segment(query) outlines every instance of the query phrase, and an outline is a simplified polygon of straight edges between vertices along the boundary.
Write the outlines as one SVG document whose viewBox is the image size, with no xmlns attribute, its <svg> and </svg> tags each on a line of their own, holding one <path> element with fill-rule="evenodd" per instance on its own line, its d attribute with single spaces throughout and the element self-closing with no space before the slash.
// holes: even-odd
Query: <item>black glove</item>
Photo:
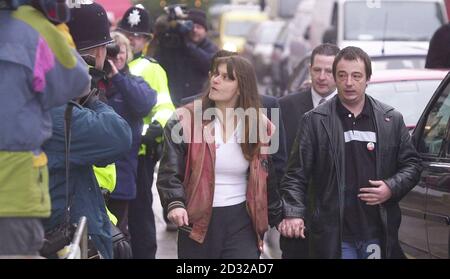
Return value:
<svg viewBox="0 0 450 279">
<path fill-rule="evenodd" d="M 146 131 L 145 135 L 141 137 L 141 143 L 148 145 L 153 145 L 157 143 L 157 138 L 158 138 L 162 137 L 163 133 L 163 129 L 160 123 L 156 121 L 153 121 L 149 126 Z"/>
<path fill-rule="evenodd" d="M 155 121 L 151 124 L 150 124 L 144 136 L 142 136 L 141 142 L 146 145 L 146 156 L 149 156 L 155 162 L 159 160 L 162 154 L 162 143 L 163 129 L 160 123 L 156 121 Z"/>
<path fill-rule="evenodd" d="M 102 188 L 100 187 L 101 192 L 105 202 L 106 204 L 109 201 L 110 195 L 111 194 L 110 191 L 104 188 Z"/>
</svg>

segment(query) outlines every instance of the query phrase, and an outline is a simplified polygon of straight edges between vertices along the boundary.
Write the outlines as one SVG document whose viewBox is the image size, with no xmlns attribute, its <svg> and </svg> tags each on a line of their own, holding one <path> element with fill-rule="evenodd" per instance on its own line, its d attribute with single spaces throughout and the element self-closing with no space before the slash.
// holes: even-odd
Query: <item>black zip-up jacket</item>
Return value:
<svg viewBox="0 0 450 279">
<path fill-rule="evenodd" d="M 283 200 L 285 217 L 295 217 L 304 219 L 307 230 L 306 238 L 309 244 L 309 256 L 313 258 L 341 258 L 341 250 L 345 184 L 345 146 L 343 128 L 336 111 L 337 96 L 330 101 L 305 114 L 299 125 L 295 142 L 289 159 L 287 172 L 283 178 L 280 187 L 280 194 Z M 384 180 L 392 192 L 392 197 L 387 201 L 379 206 L 383 227 L 382 252 L 382 258 L 400 258 L 405 257 L 398 242 L 398 231 L 401 220 L 401 214 L 398 202 L 418 183 L 422 169 L 420 157 L 412 144 L 410 135 L 404 123 L 402 115 L 391 107 L 368 96 L 367 100 L 371 102 L 374 116 L 377 137 L 376 154 L 376 172 L 377 180 Z"/>
</svg>

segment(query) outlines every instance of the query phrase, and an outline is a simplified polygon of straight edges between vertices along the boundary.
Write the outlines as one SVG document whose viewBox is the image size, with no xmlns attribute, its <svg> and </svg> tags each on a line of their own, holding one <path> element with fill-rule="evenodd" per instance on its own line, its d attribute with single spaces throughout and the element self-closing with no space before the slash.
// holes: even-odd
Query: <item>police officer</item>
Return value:
<svg viewBox="0 0 450 279">
<path fill-rule="evenodd" d="M 93 82 L 91 86 L 91 93 L 85 98 L 79 100 L 79 104 L 74 104 L 70 126 L 71 135 L 69 159 L 71 164 L 69 180 L 69 198 L 67 203 L 65 194 L 66 190 L 64 120 L 66 106 L 56 108 L 51 111 L 52 118 L 54 122 L 52 137 L 44 144 L 44 149 L 49 155 L 50 183 L 50 193 L 52 201 L 52 216 L 44 223 L 48 232 L 64 221 L 66 204 L 70 206 L 70 219 L 71 223 L 77 222 L 81 216 L 87 216 L 88 235 L 101 256 L 108 259 L 113 257 L 113 249 L 110 222 L 105 208 L 105 204 L 101 190 L 94 176 L 93 165 L 104 166 L 118 160 L 131 148 L 131 130 L 127 122 L 110 107 L 99 100 L 96 93 L 100 87 L 97 83 L 97 77 L 102 75 L 106 56 L 106 45 L 113 40 L 110 36 L 106 12 L 99 4 L 89 2 L 71 10 L 71 20 L 67 23 L 74 42 L 79 52 L 88 57 L 92 57 L 92 61 L 86 58 L 91 65 L 90 70 Z"/>
<path fill-rule="evenodd" d="M 136 198 L 129 203 L 128 224 L 134 258 L 155 258 L 156 250 L 156 232 L 154 216 L 152 208 L 153 199 L 151 189 L 155 164 L 159 160 L 162 141 L 162 129 L 172 114 L 175 108 L 172 103 L 169 91 L 166 73 L 162 67 L 153 59 L 144 55 L 144 50 L 149 41 L 152 37 L 150 22 L 150 17 L 147 11 L 141 7 L 131 7 L 125 13 L 118 26 L 118 30 L 125 34 L 130 41 L 134 57 L 128 65 L 131 74 L 141 76 L 153 89 L 157 91 L 157 103 L 152 109 L 149 115 L 144 118 L 144 128 L 141 148 L 138 158 L 137 189 Z M 124 197 L 117 196 L 113 191 L 111 199 L 119 199 Z"/>
</svg>

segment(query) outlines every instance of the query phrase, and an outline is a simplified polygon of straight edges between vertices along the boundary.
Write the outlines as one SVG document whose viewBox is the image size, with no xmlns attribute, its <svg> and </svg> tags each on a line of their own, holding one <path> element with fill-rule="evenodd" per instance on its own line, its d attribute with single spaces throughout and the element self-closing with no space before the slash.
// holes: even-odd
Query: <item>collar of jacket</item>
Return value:
<svg viewBox="0 0 450 279">
<path fill-rule="evenodd" d="M 206 142 L 211 143 L 215 146 L 215 142 L 214 125 L 213 119 L 205 120 L 203 118 L 202 108 L 201 105 L 196 106 L 196 101 L 189 103 L 176 110 L 176 115 L 177 113 L 179 119 L 188 118 L 195 121 L 195 115 L 202 115 L 202 128 L 203 132 L 198 130 L 196 132 L 193 137 L 197 137 L 203 134 Z M 268 131 L 265 133 L 260 133 L 263 146 L 267 146 L 272 137 L 276 131 L 276 126 L 263 114 L 261 114 L 261 120 L 264 126 Z M 195 131 L 195 129 L 199 127 L 193 127 L 189 126 L 184 123 L 183 128 L 183 133 L 185 138 L 185 142 L 191 139 L 192 127 Z M 202 139 L 197 138 L 197 142 Z"/>
<path fill-rule="evenodd" d="M 384 117 L 390 117 L 389 112 L 390 112 L 395 109 L 394 108 L 377 100 L 372 97 L 368 95 L 366 95 L 367 99 L 371 104 L 374 111 L 375 117 L 382 115 Z M 316 107 L 313 111 L 316 113 L 326 115 L 330 115 L 330 114 L 335 112 L 336 110 L 336 104 L 338 97 L 338 95 L 336 95 L 331 99 L 332 101 L 320 106 Z M 378 118 L 377 121 L 379 120 Z"/>
</svg>

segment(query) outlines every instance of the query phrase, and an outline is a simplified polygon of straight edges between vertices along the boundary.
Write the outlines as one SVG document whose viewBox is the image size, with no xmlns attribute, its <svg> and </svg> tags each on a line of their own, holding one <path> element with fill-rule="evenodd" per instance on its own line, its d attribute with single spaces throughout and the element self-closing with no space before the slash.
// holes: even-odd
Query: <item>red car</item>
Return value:
<svg viewBox="0 0 450 279">
<path fill-rule="evenodd" d="M 404 69 L 400 70 L 378 70 L 373 73 L 366 92 L 369 95 L 393 107 L 403 114 L 405 123 L 410 129 L 414 128 L 428 102 L 440 83 L 444 78 L 448 71 L 438 70 L 412 69 Z"/>
</svg>

